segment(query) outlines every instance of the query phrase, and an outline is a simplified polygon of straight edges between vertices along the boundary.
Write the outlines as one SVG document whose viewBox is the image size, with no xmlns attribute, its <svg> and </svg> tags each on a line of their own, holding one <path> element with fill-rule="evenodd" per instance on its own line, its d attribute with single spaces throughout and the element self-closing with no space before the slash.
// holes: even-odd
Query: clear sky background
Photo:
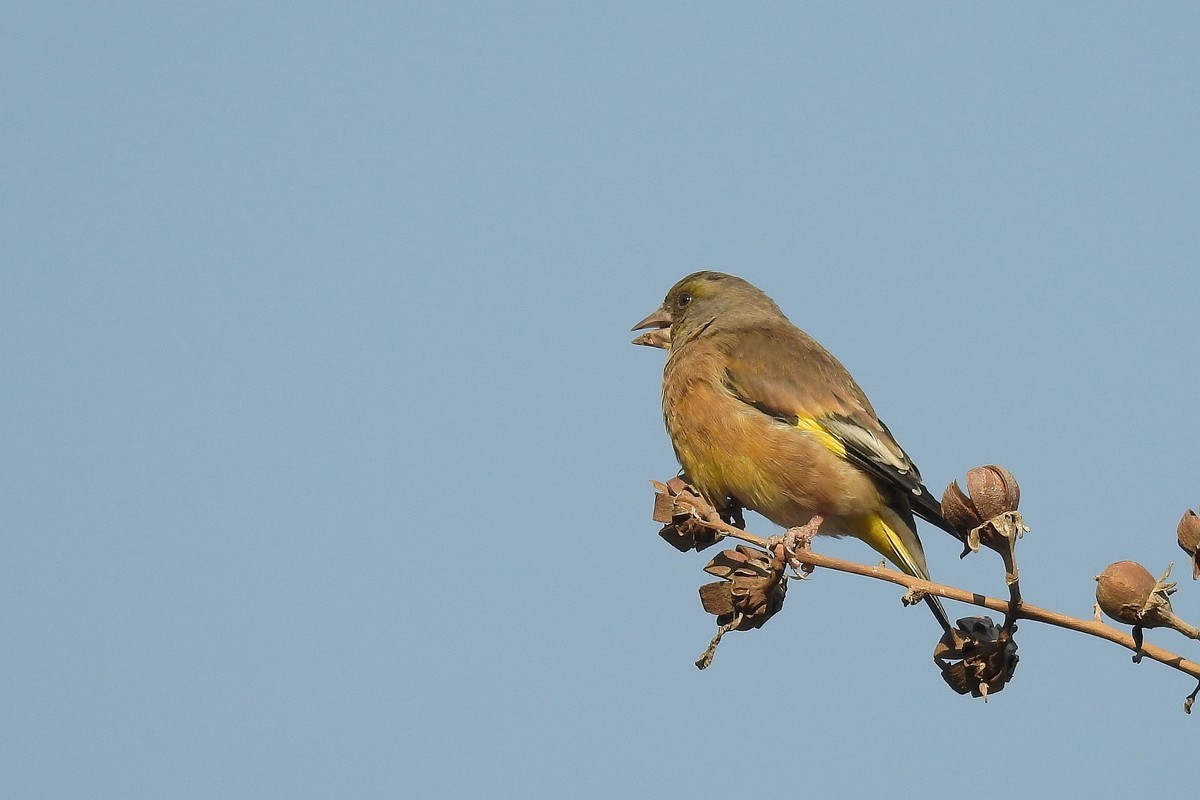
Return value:
<svg viewBox="0 0 1200 800">
<path fill-rule="evenodd" d="M 1106 797 L 1143 785 L 1162 795 L 1194 792 L 1200 717 L 1181 713 L 1193 680 L 1097 640 L 1024 624 L 1016 680 L 987 704 L 951 693 L 929 660 L 938 632 L 926 611 L 901 609 L 896 587 L 826 572 L 792 588 L 783 612 L 762 630 L 728 636 L 709 671 L 692 666 L 715 629 L 695 595 L 709 554 L 678 554 L 655 537 L 649 481 L 676 472 L 658 407 L 662 352 L 629 346 L 629 330 L 681 275 L 706 267 L 746 276 L 848 365 L 937 493 L 975 464 L 1004 463 L 1020 480 L 1030 533 L 1021 548 L 1023 586 L 1030 602 L 1088 617 L 1097 573 L 1112 560 L 1140 559 L 1155 573 L 1176 560 L 1175 523 L 1200 501 L 1200 11 L 1195 4 L 688 4 L 6 4 L 0 13 L 2 240 L 0 247 L 0 520 L 0 796 L 18 798 L 1039 796 Z M 953 540 L 923 528 L 934 577 L 992 594 L 1004 591 L 996 557 L 960 559 Z M 1177 564 L 1177 611 L 1200 620 L 1200 589 Z M 877 561 L 856 541 L 819 541 L 826 553 Z M 1168 632 L 1150 638 L 1197 658 L 1200 646 Z"/>
</svg>

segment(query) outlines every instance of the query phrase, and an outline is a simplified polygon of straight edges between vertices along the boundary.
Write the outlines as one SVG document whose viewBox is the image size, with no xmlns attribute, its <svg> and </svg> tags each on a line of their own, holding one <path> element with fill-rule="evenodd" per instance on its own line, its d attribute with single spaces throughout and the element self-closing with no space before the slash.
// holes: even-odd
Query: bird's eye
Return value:
<svg viewBox="0 0 1200 800">
<path fill-rule="evenodd" d="M 683 292 L 676 298 L 676 306 L 681 309 L 682 309 L 689 305 L 693 298 L 691 294 L 687 292 Z"/>
</svg>

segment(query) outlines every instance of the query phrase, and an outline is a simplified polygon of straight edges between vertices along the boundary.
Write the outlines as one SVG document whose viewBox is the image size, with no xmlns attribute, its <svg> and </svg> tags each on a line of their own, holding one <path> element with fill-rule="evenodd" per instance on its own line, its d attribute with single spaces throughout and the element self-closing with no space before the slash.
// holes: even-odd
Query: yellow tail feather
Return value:
<svg viewBox="0 0 1200 800">
<path fill-rule="evenodd" d="M 864 520 L 859 537 L 870 546 L 907 574 L 928 580 L 929 576 L 924 561 L 924 556 L 914 532 L 903 531 L 917 542 L 915 548 L 905 544 L 904 534 L 897 530 L 902 524 L 898 517 L 895 524 L 891 524 L 879 514 L 874 514 Z"/>
<path fill-rule="evenodd" d="M 923 550 L 915 531 L 908 526 L 903 518 L 891 509 L 886 507 L 880 511 L 861 519 L 858 536 L 905 573 L 926 580 L 930 580 Z M 939 598 L 928 594 L 924 600 L 930 607 L 942 628 L 947 631 L 951 631 L 951 623 Z"/>
</svg>

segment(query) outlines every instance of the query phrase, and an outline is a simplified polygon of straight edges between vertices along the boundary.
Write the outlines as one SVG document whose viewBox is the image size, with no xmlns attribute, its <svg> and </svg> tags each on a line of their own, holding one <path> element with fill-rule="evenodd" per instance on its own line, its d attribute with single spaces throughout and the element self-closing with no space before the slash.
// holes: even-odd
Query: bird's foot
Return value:
<svg viewBox="0 0 1200 800">
<path fill-rule="evenodd" d="M 773 536 L 768 541 L 768 547 L 795 569 L 801 570 L 802 575 L 798 573 L 795 577 L 805 577 L 811 573 L 813 569 L 812 565 L 802 565 L 795 557 L 799 550 L 810 548 L 811 543 L 824 519 L 818 515 L 813 517 L 805 525 L 787 530 L 783 536 Z"/>
<path fill-rule="evenodd" d="M 782 543 L 789 553 L 794 553 L 801 549 L 809 549 L 813 538 L 817 535 L 818 529 L 825 519 L 819 515 L 814 515 L 805 525 L 789 529 L 784 535 Z"/>
</svg>

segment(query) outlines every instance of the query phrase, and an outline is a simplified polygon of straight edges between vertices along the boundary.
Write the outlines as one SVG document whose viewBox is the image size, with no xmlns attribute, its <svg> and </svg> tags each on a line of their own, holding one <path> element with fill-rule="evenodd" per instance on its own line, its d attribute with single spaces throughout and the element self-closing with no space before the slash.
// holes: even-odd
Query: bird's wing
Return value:
<svg viewBox="0 0 1200 800">
<path fill-rule="evenodd" d="M 882 422 L 848 371 L 816 341 L 797 329 L 745 329 L 723 342 L 727 365 L 724 384 L 735 397 L 763 413 L 817 435 L 824 445 L 873 476 L 881 485 L 899 492 L 918 515 L 958 536 L 942 517 L 939 503 L 924 486 L 919 471 Z"/>
</svg>

